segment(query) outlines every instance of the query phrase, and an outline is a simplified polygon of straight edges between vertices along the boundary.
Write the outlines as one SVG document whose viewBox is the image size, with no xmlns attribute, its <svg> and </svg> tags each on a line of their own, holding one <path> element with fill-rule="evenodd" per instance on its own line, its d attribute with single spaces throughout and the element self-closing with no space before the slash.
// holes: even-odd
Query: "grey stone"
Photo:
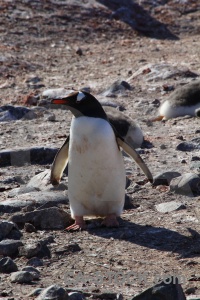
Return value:
<svg viewBox="0 0 200 300">
<path fill-rule="evenodd" d="M 13 121 L 18 120 L 22 118 L 28 113 L 32 110 L 31 109 L 21 106 L 20 106 L 5 105 L 0 107 L 0 113 L 3 115 L 0 115 L 0 122 L 7 121 Z"/>
<path fill-rule="evenodd" d="M 5 149 L 0 151 L 0 167 L 11 166 L 9 165 L 16 166 L 23 166 L 27 164 L 40 164 L 42 165 L 47 164 L 51 164 L 53 161 L 56 154 L 58 150 L 58 148 L 41 147 L 31 147 L 29 148 L 9 149 Z"/>
<path fill-rule="evenodd" d="M 18 223 L 26 223 L 28 222 L 32 224 L 37 228 L 42 229 L 63 229 L 68 225 L 70 224 L 71 219 L 70 214 L 69 214 L 63 210 L 56 207 L 52 207 L 50 208 L 43 209 L 32 211 L 34 212 L 21 213 L 17 213 L 14 215 L 10 217 L 11 221 Z"/>
<path fill-rule="evenodd" d="M 170 190 L 178 194 L 186 195 L 190 196 L 199 195 L 200 193 L 200 178 L 197 174 L 191 173 L 185 173 L 187 174 L 183 174 L 183 175 L 173 179 L 172 180 L 170 183 Z"/>
<path fill-rule="evenodd" d="M 36 267 L 43 266 L 44 265 L 42 259 L 39 259 L 38 257 L 34 257 L 32 258 L 27 261 L 27 265 L 30 266 Z"/>
<path fill-rule="evenodd" d="M 9 273 L 16 272 L 18 270 L 17 266 L 13 260 L 9 257 L 5 257 L 1 259 L 0 260 L 0 273 Z"/>
<path fill-rule="evenodd" d="M 156 175 L 153 180 L 153 184 L 154 186 L 163 185 L 167 185 L 167 186 L 169 185 L 171 180 L 176 177 L 181 176 L 181 173 L 174 171 L 164 171 L 166 172 L 162 172 Z"/>
<path fill-rule="evenodd" d="M 14 272 L 12 273 L 10 278 L 11 282 L 22 283 L 27 283 L 31 282 L 34 278 L 33 274 L 27 271 L 16 271 L 18 272 Z"/>
<path fill-rule="evenodd" d="M 1 241 L 0 244 L 0 255 L 6 256 L 10 256 L 14 255 L 18 252 L 18 248 L 24 244 L 21 241 L 5 239 L 6 240 Z"/>
<path fill-rule="evenodd" d="M 41 245 L 40 243 L 37 243 L 33 244 L 29 244 L 19 247 L 18 252 L 19 250 L 19 255 L 22 256 L 26 256 L 24 257 L 30 258 L 36 256 L 37 256 L 37 255 L 41 249 Z"/>
<path fill-rule="evenodd" d="M 83 294 L 79 292 L 72 292 L 68 293 L 68 299 L 71 300 L 84 300 L 85 298 Z"/>
<path fill-rule="evenodd" d="M 36 297 L 41 294 L 41 292 L 45 289 L 43 288 L 37 288 L 33 290 L 26 296 L 32 297 Z"/>
<path fill-rule="evenodd" d="M 30 233 L 35 232 L 36 232 L 36 228 L 30 223 L 25 223 L 24 225 L 24 229 L 25 231 Z"/>
<path fill-rule="evenodd" d="M 48 207 L 57 206 L 55 205 L 62 204 L 66 204 L 70 203 L 65 192 L 53 191 L 37 191 L 39 192 L 34 191 L 36 192 L 27 193 L 20 195 L 18 195 L 15 200 L 15 198 L 10 200 L 8 199 L 0 202 L 0 211 L 6 213 L 11 213 L 20 211 L 23 208 L 29 206 L 38 207 L 49 204 L 48 205 Z M 25 222 L 29 222 L 28 220 Z"/>
<path fill-rule="evenodd" d="M 195 150 L 199 150 L 200 148 L 200 137 L 196 138 L 191 140 L 192 141 L 185 142 L 181 142 L 176 148 L 176 150 L 188 152 L 190 152 Z"/>
<path fill-rule="evenodd" d="M 174 278 L 175 277 L 169 277 L 169 278 L 157 284 L 150 288 L 149 288 L 140 294 L 132 298 L 131 300 L 186 300 L 186 298 L 183 292 L 183 290 L 181 286 L 176 279 L 175 281 Z"/>
<path fill-rule="evenodd" d="M 162 213 L 166 213 L 171 212 L 176 210 L 185 209 L 186 207 L 181 202 L 177 201 L 172 201 L 168 202 L 162 203 L 155 205 L 157 211 Z"/>
<path fill-rule="evenodd" d="M 32 266 L 26 266 L 24 267 L 23 267 L 21 271 L 26 271 L 32 274 L 33 275 L 33 279 L 36 280 L 38 280 L 40 276 L 40 272 L 35 268 Z"/>
<path fill-rule="evenodd" d="M 66 300 L 68 299 L 68 295 L 66 291 L 61 287 L 57 285 L 51 285 L 42 291 L 40 295 L 35 299 L 38 300 L 45 300 L 49 299 L 60 300 Z"/>
<path fill-rule="evenodd" d="M 125 93 L 126 90 L 130 90 L 131 88 L 131 87 L 128 82 L 122 80 L 118 80 L 116 81 L 108 88 L 102 92 L 101 91 L 101 95 L 108 97 L 115 97 L 116 95 Z"/>
</svg>

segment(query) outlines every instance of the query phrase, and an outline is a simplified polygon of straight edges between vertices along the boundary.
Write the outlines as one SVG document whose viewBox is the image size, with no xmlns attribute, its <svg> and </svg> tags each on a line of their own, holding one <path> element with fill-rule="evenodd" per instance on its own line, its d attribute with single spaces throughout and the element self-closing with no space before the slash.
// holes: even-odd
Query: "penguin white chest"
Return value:
<svg viewBox="0 0 200 300">
<path fill-rule="evenodd" d="M 68 192 L 72 217 L 77 216 L 85 216 L 94 215 L 105 216 L 109 214 L 113 214 L 120 215 L 123 209 L 125 192 L 125 172 L 122 154 L 117 145 L 114 132 L 109 123 L 105 119 L 81 116 L 72 120 L 70 131 L 69 158 L 69 181 Z"/>
</svg>

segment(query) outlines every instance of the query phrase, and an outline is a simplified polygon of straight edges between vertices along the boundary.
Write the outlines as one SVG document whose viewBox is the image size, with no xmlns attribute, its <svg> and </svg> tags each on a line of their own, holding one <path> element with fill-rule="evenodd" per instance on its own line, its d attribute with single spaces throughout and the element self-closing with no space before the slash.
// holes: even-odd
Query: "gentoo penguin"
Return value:
<svg viewBox="0 0 200 300">
<path fill-rule="evenodd" d="M 152 181 L 152 175 L 148 168 L 135 150 L 128 145 L 109 122 L 105 112 L 101 105 L 93 95 L 84 91 L 76 91 L 65 97 L 52 100 L 51 103 L 56 104 L 62 104 L 66 105 L 73 115 L 70 130 L 70 134 L 64 144 L 58 152 L 53 163 L 51 171 L 51 181 L 53 185 L 58 184 L 62 175 L 64 169 L 68 162 L 68 193 L 70 205 L 71 215 L 75 220 L 75 223 L 65 229 L 72 230 L 84 229 L 86 226 L 83 216 L 98 216 L 105 217 L 102 223 L 107 227 L 118 226 L 117 216 L 121 214 L 123 209 L 125 193 L 125 171 L 123 159 L 120 147 L 126 152 L 133 157 L 150 181 Z"/>
<path fill-rule="evenodd" d="M 194 116 L 199 116 L 200 102 L 200 81 L 196 81 L 179 88 L 172 93 L 168 99 L 164 101 L 164 102 L 159 109 L 159 116 L 151 120 L 154 121 L 167 120 L 169 119 L 187 115 Z"/>
<path fill-rule="evenodd" d="M 136 149 L 136 148 L 140 148 L 144 140 L 143 132 L 142 131 L 139 125 L 131 118 L 127 116 L 123 113 L 112 107 L 106 106 L 103 105 L 103 108 L 107 115 L 108 119 L 111 124 L 116 130 L 124 139 L 130 146 Z"/>
</svg>

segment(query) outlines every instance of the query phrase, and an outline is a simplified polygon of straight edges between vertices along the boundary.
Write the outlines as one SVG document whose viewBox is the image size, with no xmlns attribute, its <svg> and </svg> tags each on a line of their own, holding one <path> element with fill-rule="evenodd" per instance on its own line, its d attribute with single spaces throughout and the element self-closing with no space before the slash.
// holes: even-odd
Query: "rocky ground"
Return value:
<svg viewBox="0 0 200 300">
<path fill-rule="evenodd" d="M 27 299 L 31 297 L 44 300 L 46 296 L 38 296 L 40 291 L 52 285 L 56 285 L 57 299 L 66 299 L 65 292 L 76 291 L 83 292 L 86 298 L 95 299 L 129 299 L 168 276 L 178 276 L 187 299 L 200 299 L 200 201 L 199 180 L 196 186 L 190 184 L 190 179 L 200 174 L 200 118 L 181 117 L 164 122 L 149 123 L 150 118 L 157 116 L 159 106 L 173 91 L 188 83 L 199 79 L 200 73 L 200 1 L 175 0 L 119 1 L 97 1 L 93 0 L 77 1 L 41 1 L 17 0 L 15 1 L 0 1 L 1 18 L 0 23 L 1 38 L 0 49 L 0 158 L 0 212 L 1 216 L 0 231 L 0 296 L 4 299 Z M 46 180 L 55 153 L 65 140 L 69 130 L 71 115 L 65 110 L 36 106 L 45 90 L 65 87 L 79 89 L 86 87 L 101 101 L 109 101 L 124 109 L 123 113 L 137 120 L 143 130 L 146 142 L 138 151 L 149 167 L 154 177 L 167 171 L 177 172 L 183 177 L 181 182 L 175 178 L 173 173 L 167 183 L 158 181 L 154 186 L 146 182 L 143 174 L 134 164 L 130 158 L 125 157 L 127 176 L 130 180 L 126 193 L 126 201 L 119 228 L 102 228 L 98 220 L 88 220 L 88 231 L 68 233 L 63 230 L 70 221 L 67 193 L 67 174 L 64 175 L 61 185 L 57 188 L 51 187 Z M 13 113 L 8 104 L 14 106 L 23 106 L 28 110 Z M 84 299 L 82 294 L 70 295 L 71 299 Z M 35 288 L 38 294 L 28 296 Z M 112 84 L 117 81 L 116 88 L 112 90 Z M 23 268 L 32 265 L 34 270 Z M 20 275 L 14 272 L 23 271 Z"/>
</svg>

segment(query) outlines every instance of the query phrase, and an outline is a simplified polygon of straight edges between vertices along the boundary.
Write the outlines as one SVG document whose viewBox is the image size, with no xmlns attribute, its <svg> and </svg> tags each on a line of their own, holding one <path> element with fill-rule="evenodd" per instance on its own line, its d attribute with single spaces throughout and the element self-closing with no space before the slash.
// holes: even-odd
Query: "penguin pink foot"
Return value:
<svg viewBox="0 0 200 300">
<path fill-rule="evenodd" d="M 103 220 L 101 224 L 107 227 L 119 227 L 119 221 L 118 223 L 117 218 L 115 214 L 110 214 L 106 216 L 104 220 Z"/>
<path fill-rule="evenodd" d="M 75 216 L 74 219 L 75 219 L 75 223 L 71 225 L 64 230 L 68 231 L 73 231 L 84 230 L 86 227 L 85 221 L 83 220 L 83 216 Z"/>
</svg>

